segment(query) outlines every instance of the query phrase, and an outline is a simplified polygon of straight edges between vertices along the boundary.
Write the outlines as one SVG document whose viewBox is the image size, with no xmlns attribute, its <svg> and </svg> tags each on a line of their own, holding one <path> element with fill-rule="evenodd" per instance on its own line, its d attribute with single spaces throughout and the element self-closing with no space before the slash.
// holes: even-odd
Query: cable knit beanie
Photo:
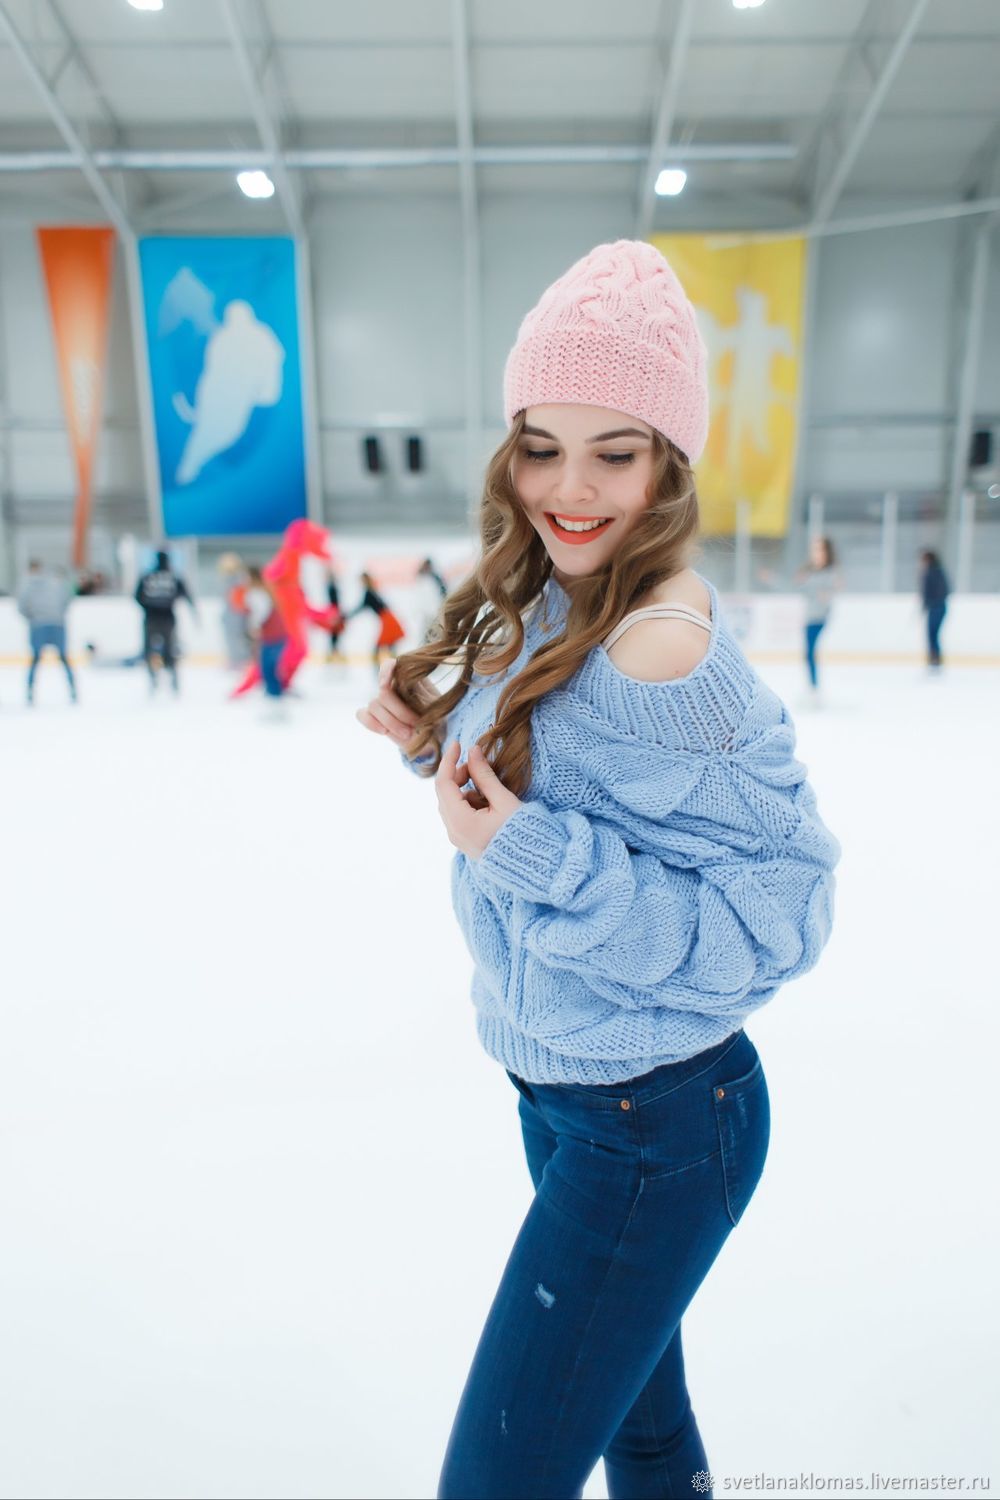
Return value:
<svg viewBox="0 0 1000 1500">
<path fill-rule="evenodd" d="M 615 409 L 643 420 L 675 443 L 694 465 L 704 449 L 708 426 L 707 355 L 692 306 L 673 270 L 660 252 L 648 242 L 622 239 L 595 247 L 549 287 L 521 323 L 516 342 L 508 354 L 504 376 L 504 416 L 509 427 L 517 413 L 529 406 L 555 402 L 591 404 Z"/>
</svg>

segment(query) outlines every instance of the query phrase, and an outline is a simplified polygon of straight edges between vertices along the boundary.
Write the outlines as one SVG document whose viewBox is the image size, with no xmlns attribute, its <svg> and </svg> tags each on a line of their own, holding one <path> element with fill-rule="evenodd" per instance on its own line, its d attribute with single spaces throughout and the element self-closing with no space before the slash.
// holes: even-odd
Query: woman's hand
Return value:
<svg viewBox="0 0 1000 1500">
<path fill-rule="evenodd" d="M 356 711 L 356 717 L 363 726 L 373 732 L 389 736 L 403 750 L 412 738 L 419 714 L 408 706 L 390 686 L 395 663 L 392 659 L 382 662 L 379 672 L 379 692 L 367 706 Z M 429 688 L 430 698 L 434 696 L 434 690 Z"/>
<path fill-rule="evenodd" d="M 467 762 L 459 766 L 459 741 L 453 739 L 445 749 L 435 778 L 439 809 L 451 843 L 473 860 L 480 858 L 490 840 L 505 821 L 523 805 L 520 799 L 504 787 L 478 744 L 470 746 Z M 471 777 L 476 790 L 464 793 L 459 789 Z"/>
</svg>

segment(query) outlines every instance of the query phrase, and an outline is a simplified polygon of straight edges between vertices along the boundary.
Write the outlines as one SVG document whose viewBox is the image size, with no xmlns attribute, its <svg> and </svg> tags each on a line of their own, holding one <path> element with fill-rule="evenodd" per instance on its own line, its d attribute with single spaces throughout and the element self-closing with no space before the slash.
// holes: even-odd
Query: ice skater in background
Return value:
<svg viewBox="0 0 1000 1500">
<path fill-rule="evenodd" d="M 308 627 L 310 623 L 328 631 L 337 614 L 332 607 L 320 610 L 308 603 L 300 579 L 301 562 L 304 556 L 317 557 L 328 564 L 332 563 L 329 532 L 317 523 L 301 517 L 289 524 L 285 531 L 282 546 L 262 571 L 285 629 L 286 639 L 278 661 L 277 670 L 283 689 L 287 690 L 308 649 Z M 236 699 L 263 680 L 260 665 L 255 659 L 231 696 Z"/>
<path fill-rule="evenodd" d="M 414 581 L 414 605 L 417 617 L 417 632 L 419 639 L 423 642 L 427 641 L 431 628 L 436 623 L 442 600 L 447 596 L 447 586 L 440 574 L 434 567 L 432 559 L 427 556 L 419 566 Z"/>
<path fill-rule="evenodd" d="M 227 552 L 220 557 L 217 567 L 223 581 L 224 593 L 222 623 L 228 668 L 233 669 L 245 667 L 252 655 L 248 633 L 245 597 L 247 586 L 247 570 L 240 557 L 233 552 Z"/>
<path fill-rule="evenodd" d="M 830 536 L 817 536 L 811 540 L 808 561 L 795 571 L 794 582 L 805 596 L 806 610 L 805 633 L 805 661 L 810 685 L 802 706 L 821 706 L 823 701 L 819 687 L 816 647 L 819 636 L 829 619 L 834 594 L 843 588 L 843 578 L 837 566 L 833 544 Z M 774 587 L 776 575 L 771 570 L 759 569 L 758 576 L 767 586 Z"/>
<path fill-rule="evenodd" d="M 405 631 L 399 619 L 384 599 L 375 589 L 372 575 L 366 570 L 359 575 L 365 591 L 360 603 L 344 616 L 346 622 L 365 609 L 371 609 L 380 621 L 380 630 L 373 649 L 373 662 L 377 676 L 382 660 L 382 652 L 387 651 L 390 657 L 395 658 L 397 643 L 405 637 Z"/>
<path fill-rule="evenodd" d="M 339 591 L 333 567 L 331 566 L 328 577 L 327 586 L 328 601 L 332 609 L 336 610 L 336 617 L 329 627 L 330 645 L 327 658 L 328 662 L 346 663 L 346 658 L 340 646 L 340 640 L 344 630 L 345 620 L 339 596 Z"/>
<path fill-rule="evenodd" d="M 141 577 L 134 596 L 144 613 L 143 652 L 150 678 L 151 691 L 155 691 L 158 685 L 157 660 L 169 672 L 174 693 L 178 693 L 175 604 L 179 598 L 185 598 L 197 622 L 197 610 L 183 579 L 173 572 L 167 552 L 161 550 L 156 553 L 156 566 Z"/>
<path fill-rule="evenodd" d="M 63 574 L 44 568 L 39 560 L 31 560 L 16 601 L 19 611 L 28 623 L 32 656 L 27 679 L 26 699 L 29 706 L 33 704 L 35 676 L 42 651 L 47 647 L 55 649 L 64 668 L 72 702 L 77 702 L 77 690 L 74 675 L 66 654 L 66 634 L 65 617 L 74 590 Z"/>
<path fill-rule="evenodd" d="M 286 686 L 279 674 L 279 663 L 288 640 L 288 633 L 277 604 L 274 592 L 259 568 L 250 566 L 246 600 L 248 633 L 254 649 L 265 692 L 270 699 L 279 700 L 285 695 Z"/>
<path fill-rule="evenodd" d="M 939 637 L 940 630 L 947 607 L 947 600 L 950 590 L 948 579 L 937 553 L 931 550 L 921 552 L 920 586 L 922 607 L 927 615 L 928 653 L 928 671 L 930 676 L 939 676 L 942 665 Z"/>
</svg>

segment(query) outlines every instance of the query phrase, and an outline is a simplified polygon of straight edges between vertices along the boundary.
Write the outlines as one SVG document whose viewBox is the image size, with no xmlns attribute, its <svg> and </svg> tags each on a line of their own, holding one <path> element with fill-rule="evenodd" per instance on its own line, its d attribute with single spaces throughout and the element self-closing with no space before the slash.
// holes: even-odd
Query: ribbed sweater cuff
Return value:
<svg viewBox="0 0 1000 1500">
<path fill-rule="evenodd" d="M 404 750 L 399 749 L 399 755 L 404 765 L 415 774 L 418 774 L 418 768 L 429 764 L 433 757 L 434 752 L 430 750 L 425 751 L 422 755 L 416 758 L 411 758 L 407 756 Z"/>
<path fill-rule="evenodd" d="M 570 835 L 559 819 L 539 802 L 525 802 L 500 827 L 490 840 L 483 854 L 473 865 L 477 879 L 491 881 L 507 891 L 530 900 L 547 903 L 552 901 L 553 888 L 570 842 Z"/>
</svg>

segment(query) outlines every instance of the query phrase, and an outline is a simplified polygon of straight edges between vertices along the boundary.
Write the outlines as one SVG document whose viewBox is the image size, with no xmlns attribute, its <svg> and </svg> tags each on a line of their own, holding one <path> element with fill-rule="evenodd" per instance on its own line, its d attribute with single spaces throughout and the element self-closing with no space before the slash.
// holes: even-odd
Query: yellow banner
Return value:
<svg viewBox="0 0 1000 1500">
<path fill-rule="evenodd" d="M 696 309 L 698 321 L 709 355 L 710 424 L 708 443 L 696 471 L 703 532 L 711 534 L 733 533 L 738 499 L 748 500 L 752 535 L 782 537 L 787 530 L 793 475 L 801 353 L 802 300 L 806 241 L 802 238 L 729 242 L 721 235 L 654 235 L 649 238 L 673 267 Z"/>
</svg>

